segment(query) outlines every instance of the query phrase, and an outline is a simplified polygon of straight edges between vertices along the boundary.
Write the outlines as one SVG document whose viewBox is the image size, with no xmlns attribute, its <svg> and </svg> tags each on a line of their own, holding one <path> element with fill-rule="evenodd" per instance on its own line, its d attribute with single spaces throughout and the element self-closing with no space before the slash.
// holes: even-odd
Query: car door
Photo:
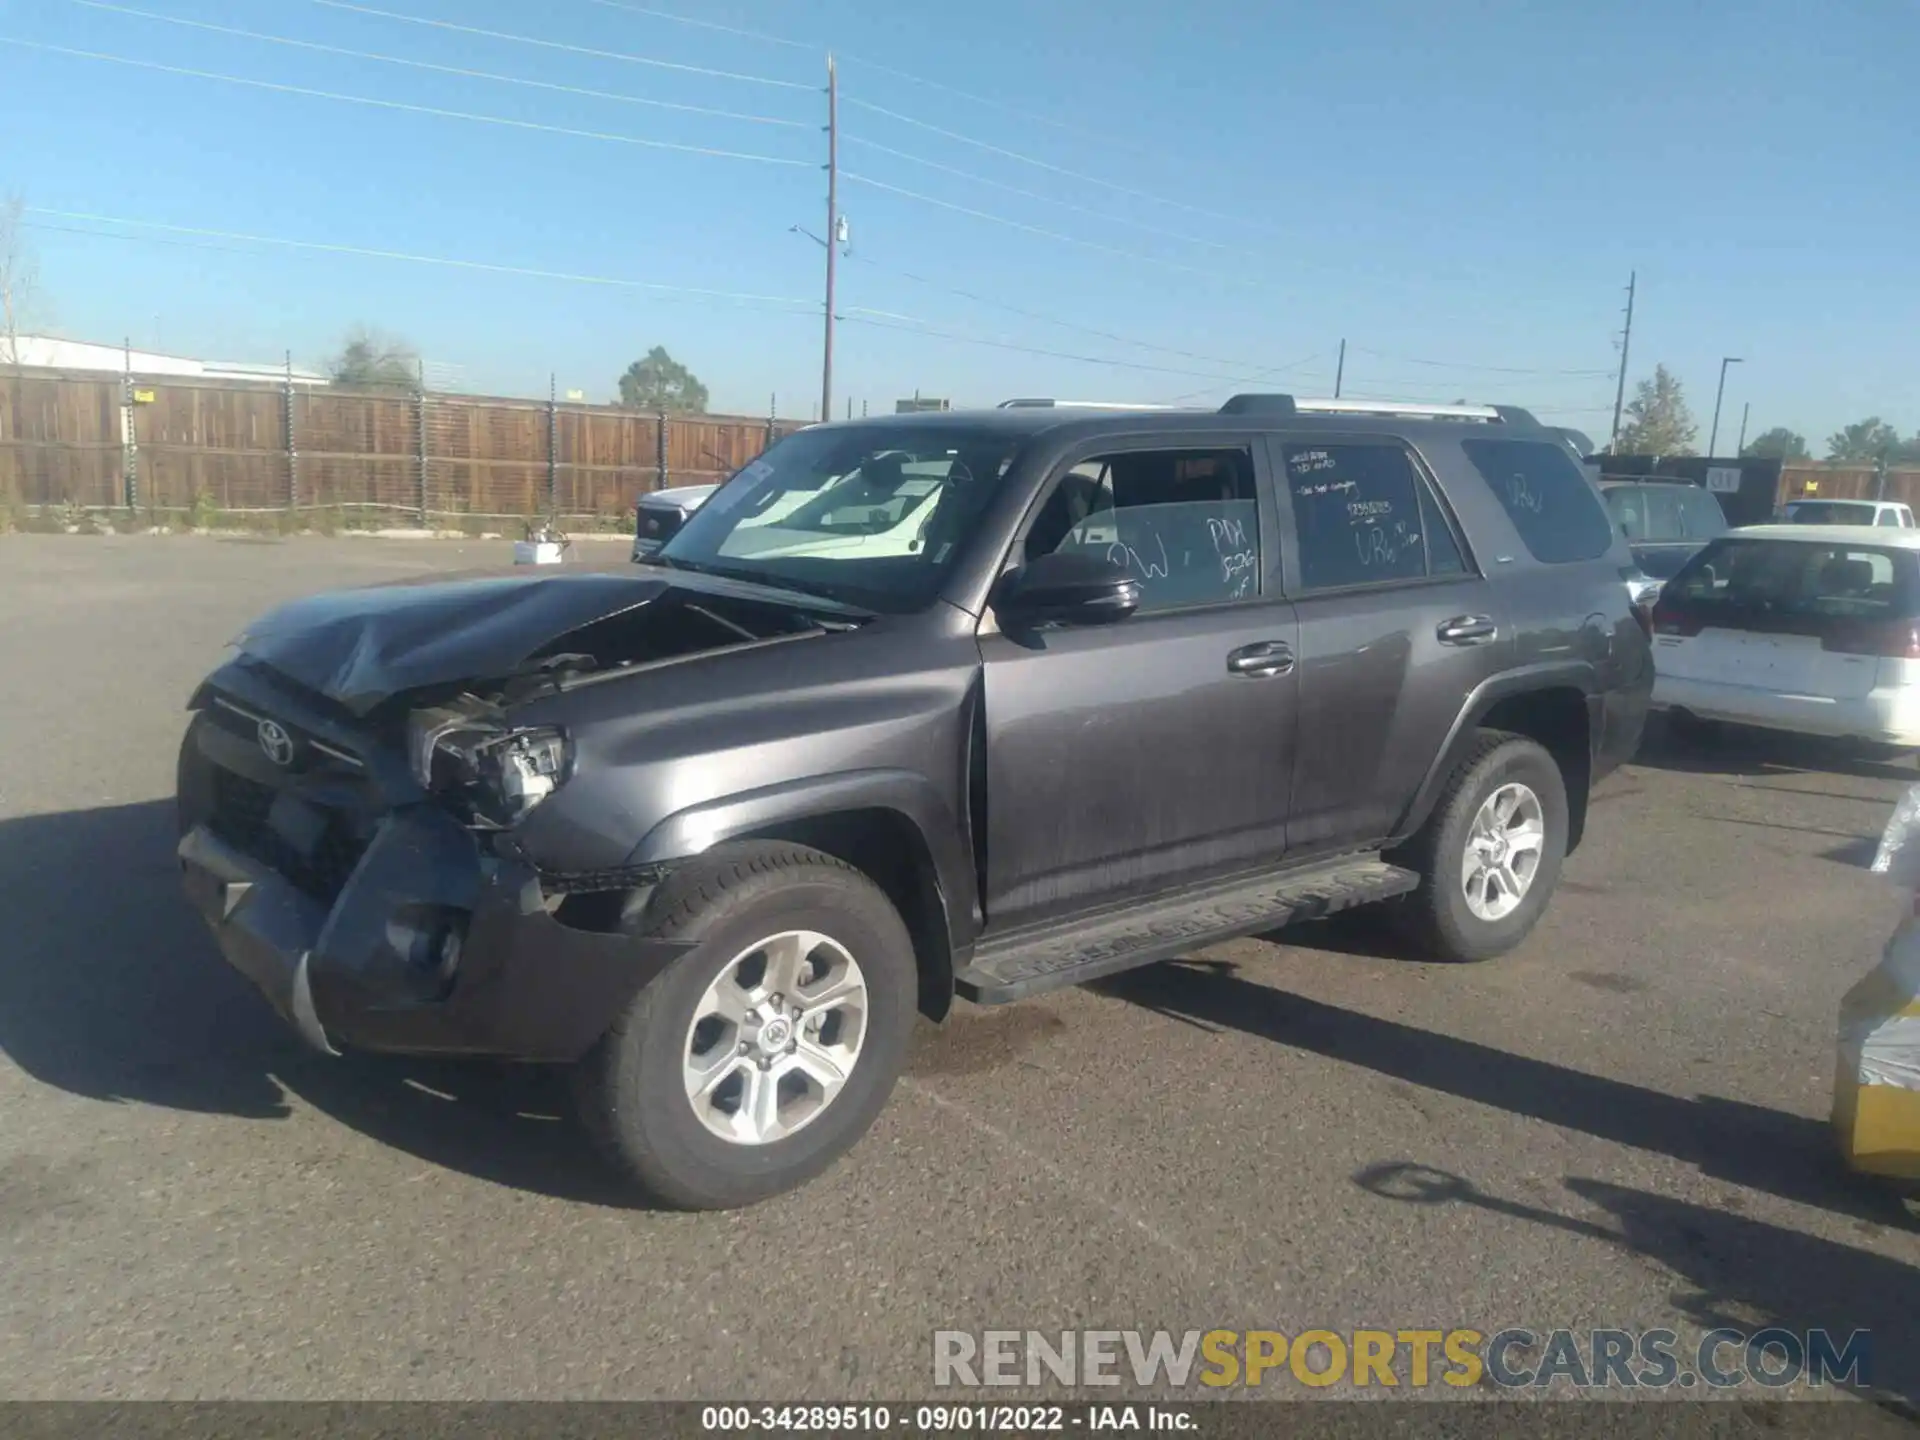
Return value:
<svg viewBox="0 0 1920 1440">
<path fill-rule="evenodd" d="M 996 931 L 1215 874 L 1272 863 L 1284 853 L 1295 738 L 1295 620 L 1278 583 L 1274 517 L 1260 477 L 1265 453 L 1246 436 L 1091 442 L 1059 465 L 1009 557 L 1017 563 L 1056 549 L 1079 549 L 1127 566 L 1142 585 L 1143 603 L 1133 615 L 1112 624 L 1003 633 L 991 611 L 983 622 L 985 838 L 983 897 L 989 930 Z"/>
<path fill-rule="evenodd" d="M 1298 722 L 1288 840 L 1296 855 L 1362 846 L 1388 837 L 1449 733 L 1466 695 L 1508 663 L 1512 643 L 1501 600 L 1477 568 L 1425 467 L 1407 442 L 1388 435 L 1276 434 L 1269 440 L 1288 592 L 1294 599 L 1298 626 Z"/>
</svg>

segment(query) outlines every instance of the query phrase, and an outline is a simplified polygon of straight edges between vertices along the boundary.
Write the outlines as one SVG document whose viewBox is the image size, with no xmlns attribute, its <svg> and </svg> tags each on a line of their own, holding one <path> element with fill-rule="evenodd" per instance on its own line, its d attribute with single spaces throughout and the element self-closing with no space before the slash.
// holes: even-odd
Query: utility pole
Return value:
<svg viewBox="0 0 1920 1440">
<path fill-rule="evenodd" d="M 1742 419 L 1735 451 L 1736 456 L 1744 454 L 1744 439 L 1747 429 L 1750 407 L 1750 402 L 1744 402 Z"/>
<path fill-rule="evenodd" d="M 837 207 L 837 73 L 833 56 L 827 56 L 828 81 L 827 88 L 827 218 L 823 356 L 822 361 L 822 396 L 819 413 L 822 422 L 830 420 L 832 411 L 836 265 L 836 243 L 838 236 L 839 213 Z"/>
<path fill-rule="evenodd" d="M 1339 346 L 1334 393 L 1334 398 L 1339 398 L 1341 394 L 1344 372 L 1344 360 L 1346 348 L 1346 341 L 1343 337 L 1339 342 Z"/>
<path fill-rule="evenodd" d="M 1624 389 L 1628 363 L 1637 278 L 1637 272 L 1630 272 L 1624 327 L 1622 335 L 1620 360 L 1611 435 L 1608 448 L 1610 454 L 1618 454 L 1618 443 L 1624 400 Z"/>
</svg>

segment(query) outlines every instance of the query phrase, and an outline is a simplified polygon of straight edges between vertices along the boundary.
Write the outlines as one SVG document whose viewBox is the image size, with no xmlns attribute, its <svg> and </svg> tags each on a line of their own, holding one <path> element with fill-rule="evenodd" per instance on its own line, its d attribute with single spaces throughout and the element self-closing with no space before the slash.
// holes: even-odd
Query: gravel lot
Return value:
<svg viewBox="0 0 1920 1440">
<path fill-rule="evenodd" d="M 220 959 L 178 892 L 170 850 L 173 759 L 189 689 L 244 621 L 277 600 L 335 585 L 500 562 L 506 543 L 24 536 L 0 539 L 0 916 L 0 1393 L 13 1397 L 898 1399 L 931 1391 L 931 1331 L 944 1328 L 1655 1327 L 1695 1332 L 1718 1323 L 1875 1329 L 1878 1382 L 1920 1405 L 1920 1230 L 1898 1201 L 1839 1174 L 1827 1125 L 1838 996 L 1873 962 L 1904 901 L 1865 870 L 1892 800 L 1920 771 L 1774 742 L 1740 741 L 1709 755 L 1650 742 L 1641 762 L 1607 781 L 1549 918 L 1520 953 L 1471 970 L 1412 964 L 1346 932 L 1237 943 L 1099 985 L 927 1027 L 894 1104 L 848 1162 L 802 1192 L 746 1213 L 688 1218 L 624 1206 L 583 1147 L 555 1078 L 540 1072 L 310 1055 Z M 1385 1167 L 1416 1165 L 1458 1177 L 1426 1202 Z M 625 552 L 581 542 L 603 564 Z"/>
</svg>

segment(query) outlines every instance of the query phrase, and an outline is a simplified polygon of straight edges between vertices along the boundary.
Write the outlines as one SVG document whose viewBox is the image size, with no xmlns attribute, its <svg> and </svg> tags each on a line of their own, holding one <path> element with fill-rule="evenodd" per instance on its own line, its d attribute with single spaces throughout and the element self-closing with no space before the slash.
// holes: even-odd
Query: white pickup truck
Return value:
<svg viewBox="0 0 1920 1440">
<path fill-rule="evenodd" d="M 1858 525 L 1897 528 L 1915 528 L 1916 522 L 1911 508 L 1905 503 L 1858 499 L 1810 499 L 1790 501 L 1778 509 L 1772 518 L 1775 523 L 1836 525 Z"/>
</svg>

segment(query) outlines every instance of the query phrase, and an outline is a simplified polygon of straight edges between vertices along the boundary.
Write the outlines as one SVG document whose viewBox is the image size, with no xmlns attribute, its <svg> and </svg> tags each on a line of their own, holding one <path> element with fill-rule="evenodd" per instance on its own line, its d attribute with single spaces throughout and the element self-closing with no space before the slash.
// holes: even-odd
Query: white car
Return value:
<svg viewBox="0 0 1920 1440">
<path fill-rule="evenodd" d="M 1735 529 L 1712 542 L 1665 584 L 1653 614 L 1656 675 L 1653 705 L 1680 719 L 1721 720 L 1807 735 L 1860 740 L 1903 748 L 1920 747 L 1920 531 L 1867 526 L 1773 524 Z"/>
<path fill-rule="evenodd" d="M 1842 499 L 1804 499 L 1790 502 L 1780 508 L 1775 517 L 1778 522 L 1792 524 L 1841 525 L 1915 529 L 1915 517 L 1908 504 L 1885 501 Z"/>
</svg>

